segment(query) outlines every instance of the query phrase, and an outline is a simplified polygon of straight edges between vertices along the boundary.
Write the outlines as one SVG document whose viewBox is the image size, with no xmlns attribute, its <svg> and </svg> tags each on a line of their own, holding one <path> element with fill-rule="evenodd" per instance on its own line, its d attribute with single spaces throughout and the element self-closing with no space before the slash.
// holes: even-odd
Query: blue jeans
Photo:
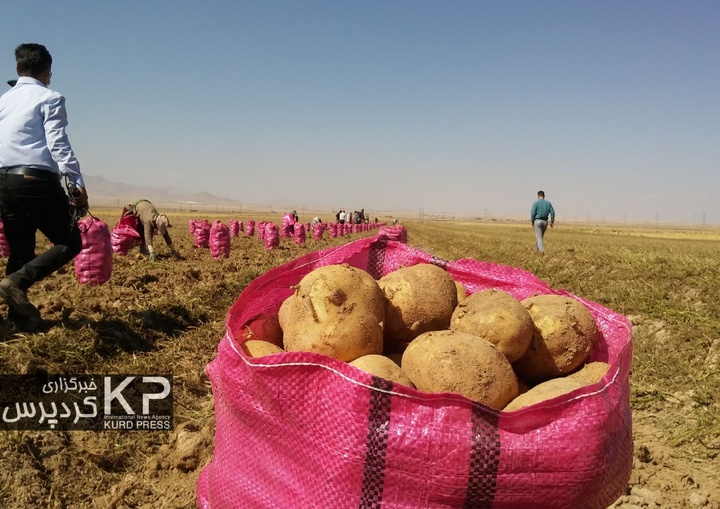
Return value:
<svg viewBox="0 0 720 509">
<path fill-rule="evenodd" d="M 544 248 L 543 239 L 545 233 L 548 225 L 548 220 L 536 219 L 533 224 L 535 232 L 536 238 L 535 249 L 540 252 L 544 252 Z"/>
</svg>

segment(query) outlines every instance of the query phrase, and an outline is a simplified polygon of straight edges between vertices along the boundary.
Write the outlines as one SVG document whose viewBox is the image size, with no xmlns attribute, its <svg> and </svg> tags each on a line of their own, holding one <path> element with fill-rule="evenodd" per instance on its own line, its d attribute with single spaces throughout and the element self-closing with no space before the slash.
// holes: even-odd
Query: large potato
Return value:
<svg viewBox="0 0 720 509">
<path fill-rule="evenodd" d="M 568 374 L 584 363 L 597 343 L 598 329 L 591 312 L 580 302 L 570 297 L 558 295 L 536 295 L 520 302 L 528 309 L 536 330 L 530 345 L 523 356 L 512 365 L 518 377 L 532 384 Z"/>
<path fill-rule="evenodd" d="M 451 392 L 459 394 L 498 410 L 506 406 L 518 393 L 518 381 L 508 360 L 493 344 L 482 338 L 462 332 L 444 330 L 424 333 L 413 340 L 404 352 L 401 363 L 402 368 L 418 390 L 432 393 Z"/>
<path fill-rule="evenodd" d="M 581 387 L 600 382 L 609 369 L 609 364 L 602 362 L 594 362 L 586 365 L 580 370 L 568 376 L 552 379 L 539 384 L 520 395 L 510 402 L 504 409 L 506 411 L 512 411 L 554 398 L 572 391 Z"/>
<path fill-rule="evenodd" d="M 386 275 L 379 279 L 378 283 L 385 295 L 385 340 L 403 343 L 410 341 L 425 332 L 448 329 L 451 316 L 457 304 L 458 298 L 458 290 L 453 279 L 444 269 L 432 264 L 419 264 L 401 268 Z"/>
<path fill-rule="evenodd" d="M 489 289 L 472 294 L 459 303 L 452 315 L 449 329 L 476 335 L 486 339 L 497 346 L 511 363 L 522 357 L 529 345 L 534 332 L 534 325 L 531 317 L 527 310 L 520 302 L 507 292 L 495 289 Z"/>
<path fill-rule="evenodd" d="M 383 346 L 384 296 L 376 280 L 363 270 L 343 264 L 318 267 L 301 279 L 292 295 L 281 305 L 278 316 L 283 333 L 283 340 L 286 351 L 307 351 L 319 353 L 347 362 L 367 354 L 381 354 Z"/>
<path fill-rule="evenodd" d="M 374 354 L 361 356 L 348 364 L 376 376 L 410 387 L 415 387 L 410 380 L 398 364 L 394 361 L 386 356 Z"/>
</svg>

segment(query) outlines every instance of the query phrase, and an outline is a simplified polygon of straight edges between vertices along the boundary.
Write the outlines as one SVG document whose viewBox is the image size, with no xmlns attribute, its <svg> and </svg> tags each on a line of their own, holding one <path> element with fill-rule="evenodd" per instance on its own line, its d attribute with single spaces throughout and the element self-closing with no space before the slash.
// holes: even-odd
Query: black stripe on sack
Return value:
<svg viewBox="0 0 720 509">
<path fill-rule="evenodd" d="M 448 261 L 437 257 L 436 256 L 432 256 L 430 262 L 430 263 L 438 266 L 446 270 L 447 270 Z"/>
<path fill-rule="evenodd" d="M 496 491 L 498 469 L 501 449 L 500 436 L 498 429 L 498 415 L 491 412 L 479 404 L 473 404 L 472 411 L 472 425 L 471 448 L 466 499 L 462 509 L 489 509 L 493 504 Z"/>
<path fill-rule="evenodd" d="M 370 390 L 370 398 L 369 419 L 367 433 L 365 462 L 361 501 L 359 507 L 361 509 L 379 509 L 381 505 L 384 482 L 385 461 L 388 437 L 391 405 L 391 395 L 385 391 L 392 389 L 392 382 L 378 377 L 372 376 L 372 387 L 379 390 Z"/>
<path fill-rule="evenodd" d="M 387 244 L 387 240 L 378 240 L 371 243 L 369 255 L 367 272 L 376 280 L 382 278 Z"/>
</svg>

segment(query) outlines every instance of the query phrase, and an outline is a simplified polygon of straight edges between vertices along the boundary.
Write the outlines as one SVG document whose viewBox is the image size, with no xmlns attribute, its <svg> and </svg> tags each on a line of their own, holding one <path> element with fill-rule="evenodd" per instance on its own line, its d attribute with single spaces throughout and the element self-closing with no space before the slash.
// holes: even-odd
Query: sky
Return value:
<svg viewBox="0 0 720 509">
<path fill-rule="evenodd" d="M 557 220 L 640 221 L 720 225 L 720 1 L 471 0 L 251 1 L 126 0 L 122 1 L 28 1 L 3 3 L 0 36 L 0 70 L 8 80 L 15 77 L 14 47 L 23 42 L 43 43 L 53 55 L 52 88 L 66 96 L 69 136 L 84 173 L 123 183 L 205 192 L 251 204 L 279 204 L 294 208 L 398 210 L 483 216 L 527 217 L 538 190 L 543 190 L 556 209 Z"/>
</svg>

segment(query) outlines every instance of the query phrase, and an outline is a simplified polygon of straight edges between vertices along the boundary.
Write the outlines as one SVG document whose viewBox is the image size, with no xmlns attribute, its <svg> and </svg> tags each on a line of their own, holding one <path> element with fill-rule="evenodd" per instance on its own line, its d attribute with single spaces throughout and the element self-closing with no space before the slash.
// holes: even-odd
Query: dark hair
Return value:
<svg viewBox="0 0 720 509">
<path fill-rule="evenodd" d="M 542 191 L 538 191 L 537 195 L 540 196 L 545 197 L 545 195 L 544 191 L 540 190 Z"/>
<path fill-rule="evenodd" d="M 33 43 L 26 43 L 18 46 L 15 50 L 15 55 L 18 74 L 23 75 L 27 75 L 35 77 L 51 67 L 52 63 L 52 58 L 45 46 Z"/>
</svg>

